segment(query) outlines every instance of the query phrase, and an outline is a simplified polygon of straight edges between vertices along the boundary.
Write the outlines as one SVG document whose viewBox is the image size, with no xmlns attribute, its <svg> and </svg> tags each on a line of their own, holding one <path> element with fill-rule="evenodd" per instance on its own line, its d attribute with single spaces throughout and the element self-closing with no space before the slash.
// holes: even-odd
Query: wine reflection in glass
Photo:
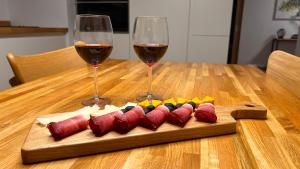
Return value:
<svg viewBox="0 0 300 169">
<path fill-rule="evenodd" d="M 148 79 L 149 77 L 148 86 L 148 91 L 146 95 L 141 96 L 137 98 L 138 102 L 147 99 L 151 105 L 153 99 L 163 99 L 157 95 L 152 93 L 152 70 L 154 65 L 163 57 L 167 50 L 169 42 L 168 32 L 167 17 L 151 16 L 139 16 L 141 17 L 136 17 L 134 26 L 133 35 L 133 44 L 134 50 L 139 58 L 147 65 L 148 69 Z"/>
<path fill-rule="evenodd" d="M 95 104 L 102 106 L 107 105 L 105 104 L 110 104 L 111 100 L 108 98 L 98 96 L 97 75 L 97 71 L 101 63 L 106 60 L 109 56 L 113 48 L 113 31 L 110 19 L 110 17 L 105 15 L 97 15 L 86 14 L 82 15 L 76 15 L 75 32 L 74 41 L 76 50 L 80 57 L 84 60 L 91 65 L 94 71 L 94 96 L 86 100 L 82 100 L 82 104 L 87 106 L 91 106 Z"/>
</svg>

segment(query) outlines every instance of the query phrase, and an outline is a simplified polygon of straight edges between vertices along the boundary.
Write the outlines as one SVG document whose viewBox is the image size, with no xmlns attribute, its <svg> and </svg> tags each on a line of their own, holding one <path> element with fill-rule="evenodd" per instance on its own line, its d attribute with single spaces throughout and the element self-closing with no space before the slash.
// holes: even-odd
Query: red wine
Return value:
<svg viewBox="0 0 300 169">
<path fill-rule="evenodd" d="M 160 60 L 165 53 L 168 47 L 168 45 L 162 44 L 134 44 L 134 49 L 139 58 L 150 67 L 154 65 L 154 64 Z"/>
<path fill-rule="evenodd" d="M 101 63 L 106 59 L 107 59 L 111 52 L 113 47 L 112 44 L 86 44 L 84 45 L 75 45 L 75 47 L 77 52 L 80 56 L 83 59 L 88 63 L 92 65 L 97 65 Z"/>
</svg>

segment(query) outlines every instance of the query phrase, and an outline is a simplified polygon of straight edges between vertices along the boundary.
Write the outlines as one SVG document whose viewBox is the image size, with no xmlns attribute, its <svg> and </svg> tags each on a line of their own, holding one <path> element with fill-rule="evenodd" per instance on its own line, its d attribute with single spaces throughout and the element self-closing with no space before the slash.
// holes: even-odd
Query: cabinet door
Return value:
<svg viewBox="0 0 300 169">
<path fill-rule="evenodd" d="M 129 59 L 129 34 L 114 34 L 113 43 L 113 49 L 111 55 L 109 56 L 110 58 L 119 59 Z"/>
<path fill-rule="evenodd" d="M 130 39 L 132 36 L 133 26 L 135 17 L 140 16 L 166 16 L 168 21 L 169 37 L 169 46 L 166 55 L 162 58 L 165 60 L 184 61 L 186 60 L 187 50 L 188 23 L 189 17 L 189 1 L 183 0 L 130 0 Z M 132 58 L 137 58 L 132 48 L 132 43 L 130 46 L 131 54 Z"/>
<path fill-rule="evenodd" d="M 229 38 L 229 37 L 224 36 L 224 37 L 204 36 L 193 36 L 190 38 L 189 49 L 189 54 L 188 61 L 191 62 L 197 62 L 216 63 L 220 63 L 224 64 L 227 63 L 228 44 Z"/>
<path fill-rule="evenodd" d="M 217 63 L 227 63 L 228 54 L 229 38 L 230 35 L 231 21 L 233 0 L 191 0 L 190 19 L 190 27 L 188 49 L 188 61 L 198 62 Z"/>
<path fill-rule="evenodd" d="M 193 35 L 225 35 L 229 36 L 230 31 L 231 23 L 232 10 L 233 0 L 191 0 L 191 11 L 190 30 L 190 34 Z"/>
</svg>

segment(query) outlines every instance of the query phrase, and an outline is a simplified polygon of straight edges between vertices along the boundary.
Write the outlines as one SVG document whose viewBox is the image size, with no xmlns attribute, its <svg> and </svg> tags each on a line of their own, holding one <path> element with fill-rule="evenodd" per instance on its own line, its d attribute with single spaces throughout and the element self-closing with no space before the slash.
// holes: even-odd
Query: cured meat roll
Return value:
<svg viewBox="0 0 300 169">
<path fill-rule="evenodd" d="M 156 108 L 157 109 L 165 113 L 166 114 L 168 114 L 170 111 L 168 107 L 164 105 L 161 105 Z"/>
<path fill-rule="evenodd" d="M 188 121 L 191 117 L 191 115 L 193 111 L 193 106 L 189 104 L 185 104 L 183 105 L 179 108 L 174 110 L 173 112 L 169 113 L 168 112 L 168 116 L 167 118 L 169 123 L 183 127 Z"/>
<path fill-rule="evenodd" d="M 83 115 L 79 115 L 62 121 L 56 122 L 52 122 L 47 125 L 47 127 L 54 138 L 55 140 L 59 140 L 71 135 L 79 132 L 86 129 L 88 125 L 88 121 Z"/>
<path fill-rule="evenodd" d="M 200 104 L 197 108 L 197 109 L 194 115 L 195 115 L 195 118 L 199 121 L 211 123 L 216 123 L 217 121 L 217 117 L 215 112 L 215 108 L 213 104 L 209 103 L 203 103 L 205 104 Z"/>
<path fill-rule="evenodd" d="M 89 125 L 91 129 L 96 136 L 101 136 L 113 130 L 114 126 L 114 121 L 116 116 L 118 115 L 122 115 L 123 113 L 120 109 L 119 111 L 115 111 L 104 115 L 98 116 L 91 116 L 89 123 Z"/>
<path fill-rule="evenodd" d="M 115 125 L 115 131 L 117 131 L 119 133 L 124 134 L 128 132 L 132 129 L 139 125 L 140 122 L 144 116 L 144 112 L 142 108 L 143 107 L 137 106 L 135 107 L 129 111 L 121 115 L 117 115 L 115 118 L 114 127 Z"/>
<path fill-rule="evenodd" d="M 152 130 L 156 130 L 160 125 L 166 121 L 167 117 L 167 113 L 169 113 L 169 109 L 165 106 L 163 105 L 161 105 L 159 106 L 150 112 L 145 115 L 141 122 L 141 126 Z"/>
</svg>

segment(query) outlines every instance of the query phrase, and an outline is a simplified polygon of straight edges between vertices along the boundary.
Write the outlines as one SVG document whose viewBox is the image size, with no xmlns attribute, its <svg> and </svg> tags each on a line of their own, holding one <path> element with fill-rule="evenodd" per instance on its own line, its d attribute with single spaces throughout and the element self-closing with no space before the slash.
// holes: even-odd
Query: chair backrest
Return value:
<svg viewBox="0 0 300 169">
<path fill-rule="evenodd" d="M 11 53 L 7 53 L 7 58 L 14 73 L 17 80 L 22 83 L 28 82 L 42 77 L 54 74 L 65 71 L 69 69 L 83 67 L 87 65 L 80 57 L 77 53 L 75 47 L 73 46 L 49 52 L 39 54 L 23 56 L 16 56 Z"/>
<path fill-rule="evenodd" d="M 300 58 L 294 55 L 281 51 L 275 51 L 273 52 L 272 52 L 268 60 L 267 71 L 267 75 L 270 76 L 278 81 L 287 89 L 291 91 L 300 97 Z"/>
</svg>

